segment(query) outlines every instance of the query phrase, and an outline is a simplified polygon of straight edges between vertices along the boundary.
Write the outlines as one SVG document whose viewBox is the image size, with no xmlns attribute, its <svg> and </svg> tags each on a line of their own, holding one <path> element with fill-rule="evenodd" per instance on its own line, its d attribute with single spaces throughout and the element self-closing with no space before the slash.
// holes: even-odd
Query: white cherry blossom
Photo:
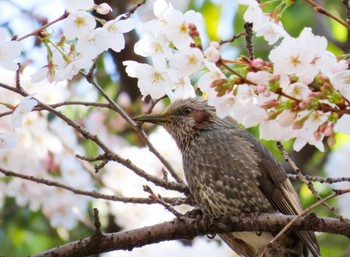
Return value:
<svg viewBox="0 0 350 257">
<path fill-rule="evenodd" d="M 174 74 L 171 78 L 174 84 L 174 89 L 171 94 L 168 95 L 172 102 L 173 101 L 179 99 L 184 99 L 188 98 L 195 97 L 195 91 L 188 76 L 179 76 Z"/>
<path fill-rule="evenodd" d="M 169 46 L 170 42 L 169 41 L 165 36 L 161 35 L 155 35 L 151 33 L 148 32 L 143 35 L 143 37 L 135 44 L 134 49 L 135 53 L 142 56 L 147 57 L 151 57 L 153 65 L 157 68 L 161 68 L 166 66 L 167 58 L 170 58 L 172 54 L 171 48 Z"/>
<path fill-rule="evenodd" d="M 70 13 L 72 13 L 77 12 L 82 10 L 85 11 L 93 8 L 94 4 L 94 1 L 92 0 L 64 0 L 65 6 L 66 6 L 66 10 Z"/>
<path fill-rule="evenodd" d="M 331 77 L 331 82 L 335 88 L 336 89 L 345 97 L 348 99 L 350 99 L 350 70 L 345 70 L 337 73 L 332 76 Z"/>
<path fill-rule="evenodd" d="M 106 31 L 101 28 L 96 28 L 85 35 L 79 38 L 79 39 L 76 45 L 76 50 L 81 53 L 86 57 L 92 59 L 96 58 L 97 56 L 108 49 L 108 42 L 107 38 L 108 36 Z"/>
<path fill-rule="evenodd" d="M 91 59 L 86 57 L 82 55 L 78 55 L 74 60 L 70 61 L 67 65 L 56 72 L 55 79 L 56 81 L 60 81 L 68 79 L 68 80 L 72 79 L 75 75 L 79 73 L 80 70 L 89 68 L 91 67 L 93 63 Z"/>
<path fill-rule="evenodd" d="M 235 99 L 234 117 L 237 121 L 246 127 L 250 127 L 255 126 L 262 122 L 267 116 L 267 112 L 262 108 L 258 104 L 258 100 L 254 92 L 254 88 L 246 84 L 238 85 L 237 92 Z"/>
<path fill-rule="evenodd" d="M 173 92 L 170 91 L 175 88 L 169 75 L 170 69 L 159 69 L 159 70 L 152 66 L 147 64 L 141 64 L 134 61 L 124 61 L 123 63 L 126 67 L 126 71 L 129 76 L 133 77 L 138 78 L 138 86 L 144 99 L 149 94 L 153 99 L 157 99 L 165 95 L 169 95 Z"/>
<path fill-rule="evenodd" d="M 207 60 L 215 63 L 220 60 L 221 56 L 221 54 L 219 50 L 219 46 L 220 47 L 218 42 L 214 42 L 214 41 L 210 43 L 208 48 L 204 51 L 204 55 Z"/>
<path fill-rule="evenodd" d="M 96 27 L 96 22 L 93 16 L 88 13 L 84 11 L 79 11 L 71 14 L 65 19 L 65 23 L 63 29 L 63 33 L 68 40 L 72 40 L 76 38 L 84 37 L 85 36 Z"/>
<path fill-rule="evenodd" d="M 314 134 L 317 130 L 319 126 L 327 120 L 328 116 L 328 115 L 319 111 L 313 111 L 305 122 L 302 128 L 297 130 L 297 135 L 295 141 L 293 145 L 293 149 L 296 151 L 300 151 L 307 143 L 316 147 L 321 151 L 324 151 L 324 145 L 322 141 L 324 137 L 323 133 L 322 135 L 321 133 L 320 138 L 315 138 Z M 303 112 L 298 115 L 300 116 L 305 115 L 305 112 Z"/>
<path fill-rule="evenodd" d="M 192 37 L 189 34 L 189 22 L 196 24 L 200 23 L 201 17 L 198 13 L 193 11 L 189 11 L 184 14 L 177 10 L 173 9 L 168 9 L 164 15 L 164 20 L 165 25 L 164 32 L 168 39 L 173 42 L 176 48 L 179 49 L 188 48 L 193 41 Z"/>
<path fill-rule="evenodd" d="M 204 59 L 202 51 L 197 48 L 192 48 L 188 47 L 183 49 L 178 53 L 173 55 L 170 59 L 170 66 L 178 70 L 180 76 L 185 76 L 192 75 L 193 73 L 198 71 L 202 65 L 202 63 Z"/>
<path fill-rule="evenodd" d="M 15 134 L 6 133 L 4 132 L 0 132 L 0 150 L 3 149 L 8 149 L 12 148 L 17 144 L 18 138 Z"/>
<path fill-rule="evenodd" d="M 12 70 L 14 71 L 18 69 L 18 64 L 14 62 L 14 58 L 15 59 L 20 56 L 22 49 L 22 47 L 20 43 L 16 41 L 6 41 L 6 33 L 4 29 L 0 29 L 0 67 L 1 67 L 8 70 Z"/>
<path fill-rule="evenodd" d="M 337 122 L 334 126 L 334 131 L 336 132 L 340 132 L 346 134 L 350 134 L 350 115 L 346 114 L 339 118 Z"/>
<path fill-rule="evenodd" d="M 307 97 L 308 97 L 311 92 L 311 91 L 308 86 L 300 82 L 296 82 L 284 87 L 283 88 L 283 92 L 290 96 L 291 96 L 297 99 L 301 100 Z"/>
<path fill-rule="evenodd" d="M 269 45 L 275 44 L 280 38 L 282 38 L 287 35 L 287 32 L 284 30 L 281 22 L 277 23 L 273 19 L 269 17 L 265 14 L 260 16 L 260 20 L 259 21 L 257 17 L 255 17 L 255 21 L 253 21 L 253 31 L 255 31 L 257 37 L 263 36 L 266 41 L 267 41 Z"/>
<path fill-rule="evenodd" d="M 107 38 L 107 42 L 109 42 L 108 47 L 109 48 L 110 48 L 116 52 L 120 52 L 125 46 L 125 41 L 123 33 L 129 32 L 135 28 L 136 24 L 134 19 L 130 18 L 123 20 L 124 15 L 121 15 L 116 18 L 105 23 L 102 28 L 106 31 L 108 36 Z"/>
<path fill-rule="evenodd" d="M 22 126 L 23 120 L 26 115 L 33 110 L 33 108 L 37 105 L 37 101 L 31 96 L 28 96 L 24 98 L 23 99 L 16 107 L 12 115 L 12 128 L 18 128 Z"/>
<path fill-rule="evenodd" d="M 204 60 L 204 63 L 208 71 L 203 74 L 198 81 L 198 86 L 202 92 L 207 93 L 214 91 L 214 90 L 211 86 L 212 82 L 213 82 L 216 80 L 222 79 L 226 79 L 226 77 L 223 73 L 214 63 Z"/>
</svg>

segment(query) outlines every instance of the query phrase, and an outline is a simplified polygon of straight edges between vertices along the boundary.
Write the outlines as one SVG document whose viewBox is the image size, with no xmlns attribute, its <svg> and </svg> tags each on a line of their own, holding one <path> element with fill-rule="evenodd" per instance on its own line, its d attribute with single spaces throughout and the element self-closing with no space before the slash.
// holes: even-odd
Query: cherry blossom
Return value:
<svg viewBox="0 0 350 257">
<path fill-rule="evenodd" d="M 343 115 L 337 122 L 334 127 L 334 131 L 336 132 L 340 132 L 346 134 L 350 134 L 350 115 L 346 114 L 348 115 Z"/>
<path fill-rule="evenodd" d="M 220 60 L 221 56 L 220 52 L 219 51 L 219 44 L 220 43 L 212 41 L 214 42 L 210 42 L 209 47 L 204 51 L 204 55 L 207 60 L 215 63 Z"/>
<path fill-rule="evenodd" d="M 180 76 L 173 74 L 173 76 L 171 76 L 171 78 L 174 84 L 174 90 L 168 95 L 172 102 L 173 101 L 179 99 L 184 99 L 188 98 L 195 97 L 195 92 L 194 88 L 191 83 L 190 78 L 187 76 Z"/>
<path fill-rule="evenodd" d="M 172 54 L 171 48 L 169 46 L 170 43 L 168 39 L 162 35 L 155 35 L 149 32 L 144 34 L 143 38 L 142 38 L 135 44 L 134 49 L 135 53 L 142 56 L 147 57 L 151 57 L 153 65 L 157 68 L 161 68 L 166 66 L 166 58 L 170 58 Z"/>
<path fill-rule="evenodd" d="M 336 89 L 345 97 L 348 99 L 350 99 L 350 70 L 343 70 L 345 71 L 341 71 L 335 74 L 331 77 L 331 82 Z"/>
<path fill-rule="evenodd" d="M 202 51 L 201 51 L 197 48 L 184 48 L 183 50 L 178 53 L 173 55 L 170 59 L 170 66 L 178 70 L 180 76 L 186 76 L 191 75 L 196 72 L 198 71 L 202 64 L 204 58 L 203 55 Z"/>
<path fill-rule="evenodd" d="M 33 108 L 37 105 L 37 101 L 31 96 L 27 96 L 17 105 L 12 115 L 12 127 L 14 128 L 18 128 L 22 126 L 23 120 L 26 115 L 33 110 Z"/>
<path fill-rule="evenodd" d="M 266 15 L 262 15 L 261 17 L 260 15 L 260 20 L 256 20 L 259 18 L 255 17 L 255 21 L 253 21 L 253 31 L 255 31 L 257 37 L 263 36 L 266 41 L 267 41 L 269 45 L 275 44 L 279 39 L 287 35 L 287 34 L 283 28 L 283 27 L 281 22 L 277 23 L 272 19 Z"/>
<path fill-rule="evenodd" d="M 262 108 L 258 104 L 258 100 L 254 92 L 254 88 L 246 84 L 238 85 L 237 93 L 235 99 L 234 116 L 238 122 L 246 127 L 250 127 L 255 126 L 262 122 L 267 116 L 267 112 Z"/>
<path fill-rule="evenodd" d="M 80 37 L 76 45 L 76 51 L 81 53 L 87 58 L 93 59 L 97 57 L 100 54 L 108 49 L 108 45 L 109 45 L 107 37 L 108 37 L 107 32 L 101 28 L 96 28 L 87 34 Z"/>
<path fill-rule="evenodd" d="M 315 138 L 315 133 L 321 124 L 325 122 L 327 120 L 328 116 L 327 114 L 319 112 L 320 111 L 314 111 L 309 114 L 309 117 L 305 122 L 303 126 L 297 133 L 296 139 L 294 143 L 293 148 L 295 151 L 300 151 L 307 143 L 311 145 L 315 145 L 320 151 L 324 151 L 324 146 L 322 140 L 324 137 L 324 135 L 320 133 L 319 138 Z M 300 116 L 305 115 L 305 112 L 303 112 L 298 115 Z"/>
<path fill-rule="evenodd" d="M 68 79 L 69 80 L 73 78 L 79 71 L 83 69 L 89 68 L 91 67 L 93 63 L 91 59 L 86 57 L 82 55 L 80 55 L 71 61 L 64 67 L 56 72 L 55 79 L 56 81 L 60 81 Z"/>
<path fill-rule="evenodd" d="M 6 133 L 2 132 L 0 132 L 0 149 L 8 149 L 12 148 L 17 144 L 18 138 L 15 134 Z"/>
<path fill-rule="evenodd" d="M 216 95 L 215 91 L 211 86 L 212 82 L 216 81 L 214 80 L 226 79 L 226 77 L 222 72 L 215 64 L 208 61 L 204 60 L 204 63 L 208 71 L 203 74 L 198 81 L 198 86 L 202 92 L 207 93 L 211 92 L 214 95 Z"/>
<path fill-rule="evenodd" d="M 297 133 L 297 131 L 290 126 L 285 126 L 281 124 L 278 119 L 271 120 L 265 119 L 265 120 L 261 122 L 259 126 L 259 130 L 260 138 L 263 139 L 268 140 L 285 141 L 289 140 L 295 137 Z"/>
<path fill-rule="evenodd" d="M 112 12 L 112 8 L 106 3 L 104 3 L 97 5 L 95 8 L 96 12 L 100 14 L 105 15 L 111 12 Z"/>
<path fill-rule="evenodd" d="M 16 70 L 18 69 L 18 65 L 13 60 L 20 56 L 22 49 L 22 47 L 19 42 L 15 41 L 6 41 L 6 34 L 5 30 L 1 29 L 0 30 L 0 67 L 4 68 L 8 70 Z"/>
<path fill-rule="evenodd" d="M 259 6 L 257 1 L 251 0 L 253 1 L 249 1 L 248 7 L 245 13 L 244 12 L 244 17 L 243 17 L 246 22 L 249 22 L 255 24 L 261 19 L 264 14 L 260 7 Z"/>
<path fill-rule="evenodd" d="M 116 52 L 120 52 L 125 46 L 125 40 L 123 34 L 124 33 L 128 32 L 135 28 L 136 25 L 134 19 L 130 18 L 124 20 L 121 18 L 125 15 L 121 15 L 116 18 L 105 23 L 102 28 L 107 32 L 107 42 L 109 42 L 108 47 L 112 49 Z"/>
<path fill-rule="evenodd" d="M 328 51 L 326 51 L 327 45 L 327 40 L 323 37 L 315 36 L 312 32 L 310 28 L 305 28 L 301 33 L 297 39 L 289 36 L 285 37 L 281 44 L 271 51 L 269 55 L 269 58 L 274 65 L 274 72 L 284 77 L 288 75 L 297 75 L 303 83 L 307 84 L 311 82 L 320 71 L 319 64 L 328 62 L 330 56 Z"/>
<path fill-rule="evenodd" d="M 93 8 L 94 4 L 94 1 L 92 0 L 64 0 L 65 6 L 66 6 L 66 10 L 70 13 L 72 13 L 77 12 L 82 10 L 85 11 Z"/>
<path fill-rule="evenodd" d="M 311 92 L 311 91 L 308 86 L 300 82 L 296 82 L 284 87 L 283 88 L 283 92 L 287 94 L 288 95 L 301 100 L 307 97 L 308 97 Z"/>
<path fill-rule="evenodd" d="M 63 32 L 65 36 L 68 40 L 72 40 L 76 38 L 84 37 L 85 36 L 96 27 L 96 22 L 93 16 L 92 16 L 88 13 L 84 11 L 79 11 L 71 14 L 65 19 L 65 24 L 63 28 Z"/>
<path fill-rule="evenodd" d="M 147 64 L 141 64 L 134 61 L 124 61 L 123 63 L 126 67 L 126 71 L 129 76 L 133 77 L 138 78 L 138 86 L 144 99 L 148 95 L 155 99 L 159 98 L 165 95 L 169 95 L 173 92 L 170 91 L 175 88 L 168 73 L 172 71 L 168 69 L 159 69 L 159 70 L 152 66 Z"/>
</svg>

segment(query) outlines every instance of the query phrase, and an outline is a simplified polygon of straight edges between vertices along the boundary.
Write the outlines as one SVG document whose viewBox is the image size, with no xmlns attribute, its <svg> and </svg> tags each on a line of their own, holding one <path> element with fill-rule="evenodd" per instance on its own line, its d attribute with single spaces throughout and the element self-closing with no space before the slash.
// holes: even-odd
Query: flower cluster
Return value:
<svg viewBox="0 0 350 257">
<path fill-rule="evenodd" d="M 74 130 L 59 119 L 50 120 L 47 112 L 30 112 L 37 103 L 32 96 L 22 97 L 8 90 L 1 89 L 0 96 L 0 102 L 6 102 L 7 106 L 1 105 L 0 109 L 1 113 L 7 112 L 9 106 L 16 106 L 11 116 L 1 117 L 0 122 L 1 129 L 12 131 L 17 128 L 22 127 L 15 135 L 12 134 L 18 144 L 11 149 L 0 150 L 1 167 L 27 175 L 56 181 L 69 186 L 86 190 L 94 189 L 92 178 L 81 162 L 72 156 L 73 151 L 84 155 L 84 150 L 79 144 Z M 75 227 L 78 221 L 83 219 L 83 214 L 87 208 L 89 199 L 80 197 L 60 188 L 39 186 L 30 181 L 12 178 L 2 185 L 2 196 L 14 197 L 18 206 L 29 206 L 30 211 L 36 211 L 41 208 L 53 227 L 62 227 L 69 229 Z M 70 93 L 67 87 L 67 82 L 61 82 L 54 84 L 50 83 L 47 79 L 39 83 L 31 83 L 32 69 L 27 68 L 22 72 L 21 81 L 21 86 L 38 100 L 48 104 L 66 100 Z M 14 87 L 14 73 L 1 71 L 4 75 L 0 78 L 0 82 Z M 1 143 L 7 140 L 0 133 Z M 7 147 L 9 148 L 11 141 L 7 141 Z"/>
<path fill-rule="evenodd" d="M 56 44 L 51 41 L 50 35 L 46 35 L 42 40 L 46 45 L 48 53 L 48 64 L 40 70 L 33 74 L 32 79 L 34 83 L 48 77 L 52 81 L 56 81 L 71 80 L 81 69 L 88 69 L 92 66 L 93 62 L 100 54 L 109 49 L 119 52 L 125 47 L 125 42 L 123 34 L 132 30 L 135 26 L 135 21 L 130 18 L 126 18 L 125 15 L 121 15 L 114 19 L 107 22 L 98 18 L 98 20 L 103 27 L 97 27 L 96 18 L 89 12 L 94 8 L 99 14 L 106 14 L 112 10 L 106 3 L 96 6 L 92 0 L 90 1 L 65 1 L 66 5 L 66 9 L 69 13 L 68 17 L 63 20 L 63 37 Z"/>
<path fill-rule="evenodd" d="M 262 37 L 271 45 L 275 45 L 269 56 L 269 60 L 265 61 L 259 58 L 251 59 L 241 57 L 234 61 L 222 59 L 219 50 L 220 44 L 212 41 L 204 51 L 197 28 L 200 19 L 199 14 L 191 11 L 182 14 L 163 0 L 157 0 L 154 5 L 154 12 L 157 19 L 149 21 L 145 24 L 141 40 L 135 46 L 135 53 L 152 59 L 152 65 L 128 61 L 124 62 L 129 76 L 138 78 L 138 85 L 143 96 L 149 95 L 153 98 L 159 98 L 166 95 L 172 100 L 189 97 L 200 94 L 208 98 L 208 103 L 216 107 L 217 113 L 221 118 L 230 115 L 247 127 L 260 125 L 260 137 L 264 139 L 284 141 L 294 139 L 294 149 L 298 151 L 307 143 L 315 146 L 323 152 L 323 138 L 327 136 L 329 145 L 335 144 L 335 132 L 349 133 L 350 128 L 348 123 L 350 111 L 348 102 L 350 79 L 349 62 L 345 60 L 338 60 L 334 54 L 327 50 L 328 43 L 326 38 L 314 35 L 310 28 L 305 28 L 297 38 L 291 36 L 285 30 L 276 13 L 266 14 L 256 0 L 240 0 L 239 3 L 248 6 L 244 16 L 246 22 L 252 23 L 252 29 L 256 36 Z M 195 81 L 195 87 L 191 86 L 190 80 Z M 236 70 L 237 64 L 242 67 Z M 230 63 L 236 63 L 232 68 Z"/>
<path fill-rule="evenodd" d="M 200 14 L 193 11 L 189 11 L 182 13 L 163 0 L 157 0 L 154 4 L 154 13 L 157 19 L 149 21 L 144 24 L 142 38 L 135 46 L 135 52 L 140 55 L 146 57 L 151 57 L 152 65 L 146 64 L 141 64 L 134 61 L 125 61 L 126 69 L 129 76 L 138 78 L 138 86 L 143 97 L 149 95 L 153 98 L 159 98 L 167 95 L 173 100 L 180 98 L 195 97 L 194 89 L 190 82 L 190 76 L 199 71 L 205 58 L 200 48 L 200 43 L 195 40 L 200 38 L 197 29 L 202 22 Z"/>
</svg>

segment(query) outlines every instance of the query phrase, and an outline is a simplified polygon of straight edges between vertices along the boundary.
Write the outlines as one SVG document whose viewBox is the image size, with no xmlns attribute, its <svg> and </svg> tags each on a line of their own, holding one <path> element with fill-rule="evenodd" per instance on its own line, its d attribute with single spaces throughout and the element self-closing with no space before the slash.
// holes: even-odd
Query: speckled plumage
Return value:
<svg viewBox="0 0 350 257">
<path fill-rule="evenodd" d="M 215 216 L 224 215 L 237 215 L 253 213 L 280 212 L 286 214 L 297 214 L 301 212 L 302 208 L 297 195 L 281 165 L 261 143 L 238 125 L 236 121 L 231 118 L 220 119 L 216 116 L 215 109 L 207 105 L 206 101 L 201 98 L 193 98 L 174 102 L 162 115 L 154 115 L 142 116 L 136 120 L 152 122 L 163 125 L 174 138 L 182 153 L 185 174 L 191 194 L 199 208 L 205 213 Z M 314 234 L 305 231 L 287 234 L 271 248 L 265 251 L 265 257 L 279 256 L 288 257 L 307 256 L 307 247 L 311 250 L 314 256 L 319 256 L 319 248 Z M 227 244 L 241 256 L 252 257 L 260 255 L 268 242 L 273 238 L 272 234 L 265 232 L 261 235 L 254 232 L 236 232 L 220 235 Z"/>
</svg>

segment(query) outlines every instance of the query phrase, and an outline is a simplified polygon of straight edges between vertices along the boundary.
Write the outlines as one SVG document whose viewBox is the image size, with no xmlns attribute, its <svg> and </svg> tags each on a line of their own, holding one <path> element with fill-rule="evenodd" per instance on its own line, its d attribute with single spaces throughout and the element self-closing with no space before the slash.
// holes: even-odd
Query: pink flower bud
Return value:
<svg viewBox="0 0 350 257">
<path fill-rule="evenodd" d="M 275 107 L 279 104 L 279 101 L 277 99 L 273 99 L 271 100 L 266 102 L 260 105 L 261 108 L 267 109 Z"/>
<path fill-rule="evenodd" d="M 332 134 L 327 138 L 327 142 L 330 147 L 334 146 L 336 143 L 335 134 L 334 133 Z"/>
<path fill-rule="evenodd" d="M 221 55 L 217 48 L 211 46 L 209 47 L 204 51 L 204 55 L 207 59 L 209 61 L 215 63 L 220 60 L 221 56 Z"/>
<path fill-rule="evenodd" d="M 334 124 L 331 124 L 325 128 L 324 132 L 323 132 L 325 136 L 329 136 L 333 134 L 334 133 L 333 128 L 334 128 Z"/>
<path fill-rule="evenodd" d="M 251 60 L 251 65 L 254 67 L 259 68 L 263 66 L 264 61 L 260 58 L 256 58 L 256 59 Z"/>
<path fill-rule="evenodd" d="M 326 130 L 328 123 L 329 122 L 323 122 L 318 128 L 318 130 L 322 133 L 324 133 L 325 129 Z"/>
<path fill-rule="evenodd" d="M 215 47 L 213 48 L 219 49 L 220 45 L 219 42 L 215 41 L 211 41 L 209 44 L 210 47 Z"/>
<path fill-rule="evenodd" d="M 97 13 L 104 15 L 105 15 L 111 12 L 112 10 L 112 9 L 107 3 L 103 3 L 101 4 L 96 6 L 95 8 Z"/>
<path fill-rule="evenodd" d="M 265 91 L 265 86 L 260 84 L 259 83 L 256 87 L 257 93 L 261 93 Z"/>
<path fill-rule="evenodd" d="M 269 90 L 265 90 L 263 94 L 264 97 L 269 97 L 270 95 L 270 91 Z"/>
<path fill-rule="evenodd" d="M 321 139 L 322 135 L 320 131 L 316 130 L 314 133 L 314 138 L 318 141 Z"/>
</svg>

